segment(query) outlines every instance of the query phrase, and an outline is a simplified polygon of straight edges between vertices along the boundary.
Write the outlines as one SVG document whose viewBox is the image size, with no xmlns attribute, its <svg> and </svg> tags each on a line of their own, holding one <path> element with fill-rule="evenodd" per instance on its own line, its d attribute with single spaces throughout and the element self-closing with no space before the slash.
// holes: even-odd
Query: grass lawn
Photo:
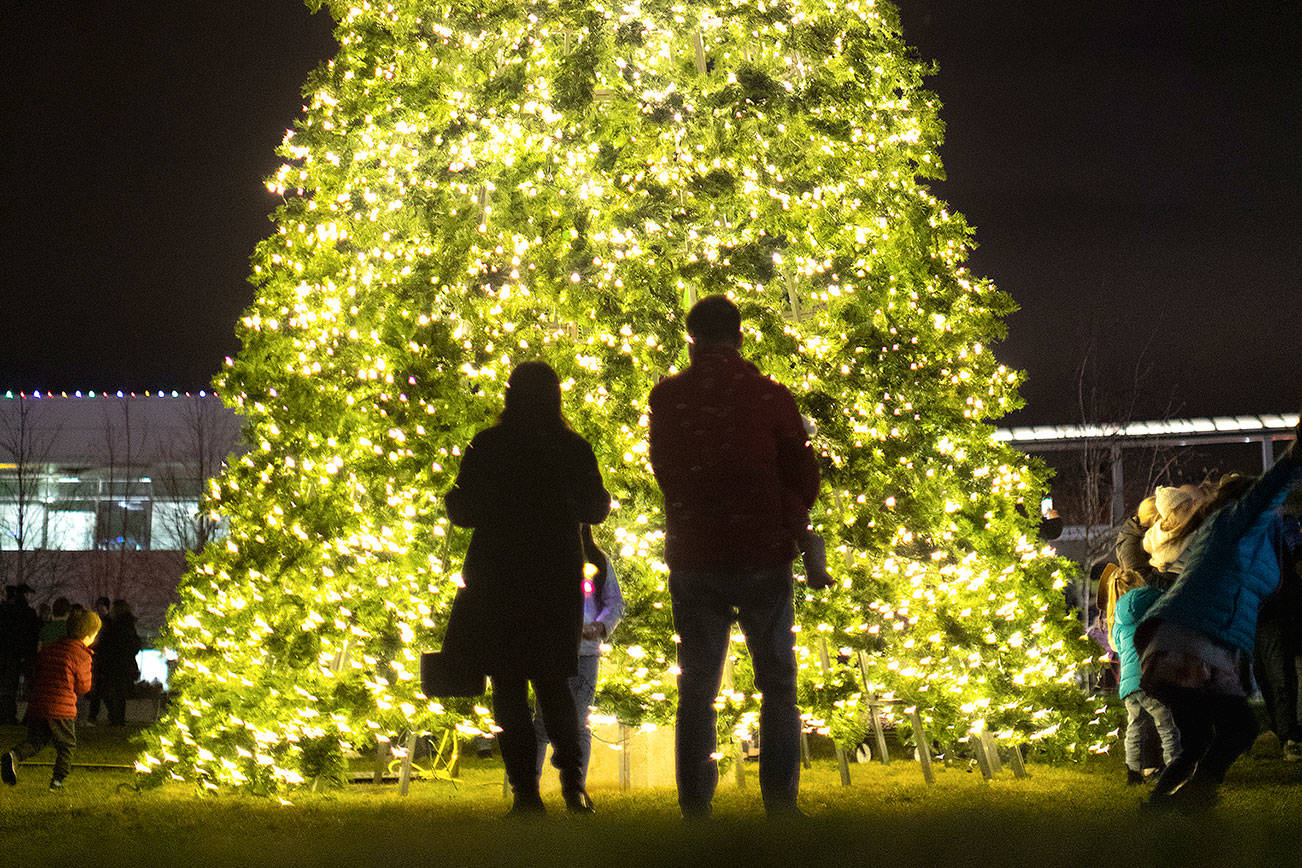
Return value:
<svg viewBox="0 0 1302 868">
<path fill-rule="evenodd" d="M 594 790 L 598 815 L 580 819 L 566 817 L 555 793 L 547 797 L 551 814 L 536 821 L 504 821 L 501 762 L 467 760 L 459 783 L 416 781 L 405 799 L 394 786 L 352 785 L 345 790 L 295 796 L 292 806 L 246 796 L 198 797 L 188 785 L 134 792 L 129 770 L 76 767 L 64 793 L 48 792 L 49 766 L 23 765 L 17 788 L 0 787 L 0 866 L 325 865 L 752 865 L 1116 865 L 1302 865 L 1302 766 L 1268 755 L 1241 759 L 1231 772 L 1220 806 L 1201 816 L 1148 816 L 1138 811 L 1144 788 L 1127 788 L 1121 763 L 1109 758 L 1065 769 L 1031 765 L 1031 778 L 1018 780 L 1007 769 L 990 784 L 964 767 L 938 768 L 936 785 L 926 786 L 914 762 L 851 765 L 853 786 L 841 787 L 834 761 L 818 758 L 802 779 L 802 802 L 808 821 L 771 823 L 763 819 L 752 765 L 743 790 L 726 775 L 716 803 L 716 818 L 706 825 L 686 825 L 679 819 L 672 790 Z M 133 754 L 126 731 L 81 727 L 78 763 L 129 764 Z M 0 750 L 20 739 L 22 729 L 0 727 Z M 34 761 L 52 761 L 49 749 Z"/>
</svg>

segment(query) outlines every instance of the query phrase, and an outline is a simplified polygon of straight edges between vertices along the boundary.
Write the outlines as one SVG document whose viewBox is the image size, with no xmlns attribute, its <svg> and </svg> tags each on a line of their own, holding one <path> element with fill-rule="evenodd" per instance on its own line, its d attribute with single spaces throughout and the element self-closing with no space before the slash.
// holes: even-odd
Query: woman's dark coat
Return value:
<svg viewBox="0 0 1302 868">
<path fill-rule="evenodd" d="M 1143 577 L 1147 586 L 1163 590 L 1168 589 L 1175 581 L 1176 573 L 1159 571 L 1152 566 L 1150 555 L 1143 547 L 1144 536 L 1147 530 L 1140 522 L 1138 516 L 1132 514 L 1123 525 L 1117 537 L 1115 550 L 1118 563 L 1122 569 L 1136 571 Z"/>
<path fill-rule="evenodd" d="M 133 615 L 125 614 L 108 618 L 95 645 L 94 664 L 94 688 L 100 696 L 115 696 L 127 693 L 139 678 L 139 669 L 135 658 L 141 649 L 141 642 L 136 629 L 136 621 Z"/>
<path fill-rule="evenodd" d="M 1145 576 L 1154 572 L 1148 552 L 1143 548 L 1143 540 L 1146 529 L 1140 522 L 1138 516 L 1132 515 L 1125 522 L 1118 534 L 1115 546 L 1117 562 L 1122 569 L 1135 571 Z"/>
<path fill-rule="evenodd" d="M 571 675 L 576 672 L 582 625 L 582 576 L 584 559 L 579 526 L 603 521 L 611 505 L 592 449 L 582 437 L 564 428 L 546 431 L 500 424 L 478 433 L 463 457 L 456 483 L 445 499 L 449 517 L 456 526 L 474 528 L 463 571 L 465 584 L 453 604 L 442 652 L 460 667 L 487 674 Z"/>
</svg>

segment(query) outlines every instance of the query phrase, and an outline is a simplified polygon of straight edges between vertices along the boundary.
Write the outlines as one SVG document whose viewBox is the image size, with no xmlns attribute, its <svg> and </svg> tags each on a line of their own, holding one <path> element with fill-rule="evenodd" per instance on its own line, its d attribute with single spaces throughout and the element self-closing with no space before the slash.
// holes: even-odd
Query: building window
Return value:
<svg viewBox="0 0 1302 868">
<path fill-rule="evenodd" d="M 95 514 L 93 504 L 61 503 L 50 507 L 48 513 L 46 547 L 53 550 L 72 551 L 84 551 L 90 549 L 95 525 Z"/>
<path fill-rule="evenodd" d="M 150 549 L 155 550 L 167 550 L 182 551 L 196 548 L 199 543 L 207 541 L 201 535 L 201 529 L 199 517 L 199 506 L 197 501 L 177 501 L 153 500 Z"/>
<path fill-rule="evenodd" d="M 95 539 L 96 549 L 148 550 L 150 546 L 150 505 L 148 501 L 101 501 L 97 506 Z"/>
</svg>

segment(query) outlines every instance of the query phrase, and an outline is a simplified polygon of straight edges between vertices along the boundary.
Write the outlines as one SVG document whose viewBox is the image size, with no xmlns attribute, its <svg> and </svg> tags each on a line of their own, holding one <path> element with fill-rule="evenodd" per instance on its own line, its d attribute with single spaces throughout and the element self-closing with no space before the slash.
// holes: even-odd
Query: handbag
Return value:
<svg viewBox="0 0 1302 868">
<path fill-rule="evenodd" d="M 422 692 L 428 697 L 472 697 L 482 695 L 486 689 L 486 677 L 484 673 L 475 671 L 456 664 L 455 659 L 442 652 L 426 652 L 421 654 L 420 671 Z"/>
<path fill-rule="evenodd" d="M 449 617 L 448 630 L 444 640 L 443 652 L 422 652 L 420 658 L 420 675 L 421 691 L 427 697 L 472 697 L 479 696 L 486 692 L 486 674 L 465 665 L 466 656 L 456 654 L 457 645 L 465 647 L 467 626 L 473 629 L 473 614 L 478 608 L 475 604 L 476 597 L 467 593 L 467 588 L 463 587 L 457 591 Z M 445 535 L 443 554 L 446 559 L 449 554 L 450 538 Z"/>
</svg>

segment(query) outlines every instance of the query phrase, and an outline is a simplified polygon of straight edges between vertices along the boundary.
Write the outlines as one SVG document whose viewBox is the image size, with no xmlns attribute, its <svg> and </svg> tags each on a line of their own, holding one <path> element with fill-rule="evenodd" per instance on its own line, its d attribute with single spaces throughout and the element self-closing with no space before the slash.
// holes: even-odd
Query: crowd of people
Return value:
<svg viewBox="0 0 1302 868">
<path fill-rule="evenodd" d="M 1118 658 L 1117 687 L 1128 714 L 1124 742 L 1128 782 L 1155 784 L 1146 805 L 1155 810 L 1199 811 L 1215 803 L 1227 769 L 1255 743 L 1260 727 L 1248 699 L 1260 689 L 1269 727 L 1278 738 L 1285 761 L 1302 761 L 1302 733 L 1298 709 L 1302 654 L 1302 539 L 1298 483 L 1302 478 L 1301 424 L 1293 442 L 1269 470 L 1260 477 L 1229 474 L 1194 485 L 1159 486 L 1124 524 L 1116 540 L 1115 561 L 1101 567 L 1097 597 L 1103 629 L 1091 633 Z"/>
<path fill-rule="evenodd" d="M 766 812 L 798 817 L 799 731 L 792 632 L 792 561 L 803 552 L 808 585 L 815 590 L 831 583 L 808 518 L 820 484 L 808 428 L 789 392 L 741 356 L 740 313 L 726 297 L 712 296 L 694 305 L 687 318 L 689 366 L 659 383 L 649 394 L 650 462 L 664 498 L 669 585 L 680 670 L 674 745 L 679 804 L 685 819 L 708 818 L 718 779 L 715 700 L 732 624 L 741 625 L 761 695 L 760 787 Z M 1100 580 L 1100 641 L 1119 654 L 1118 688 L 1127 711 L 1126 762 L 1130 783 L 1155 783 L 1147 804 L 1155 809 L 1199 810 L 1213 804 L 1227 769 L 1254 741 L 1258 729 L 1248 699 L 1260 685 L 1286 757 L 1302 759 L 1297 707 L 1302 630 L 1298 590 L 1298 521 L 1281 508 L 1302 477 L 1302 453 L 1295 441 L 1260 479 L 1233 474 L 1197 486 L 1160 487 L 1125 524 L 1117 541 L 1117 557 Z M 544 811 L 538 788 L 543 743 L 550 740 L 568 810 L 592 811 L 585 787 L 587 740 L 581 737 L 595 679 L 595 657 L 579 669 L 578 645 L 597 636 L 591 598 L 586 616 L 578 593 L 584 564 L 613 578 L 608 560 L 592 542 L 591 528 L 603 520 L 611 504 L 590 446 L 565 422 L 559 379 L 547 364 L 530 361 L 512 371 L 500 420 L 474 437 L 446 503 L 452 523 L 473 531 L 443 650 L 444 661 L 491 681 L 502 750 L 517 814 Z M 525 697 L 531 684 L 541 713 L 531 719 Z"/>
<path fill-rule="evenodd" d="M 725 296 L 709 296 L 688 312 L 689 365 L 655 385 L 649 396 L 649 458 L 664 499 L 668 583 L 680 655 L 675 753 L 679 808 L 689 821 L 708 818 L 718 781 L 716 701 L 733 624 L 739 624 L 751 655 L 761 706 L 759 788 L 768 815 L 798 817 L 800 754 L 793 625 L 793 561 L 803 554 L 807 585 L 815 591 L 829 586 L 823 542 L 808 525 L 820 480 L 809 427 L 789 391 L 742 358 L 741 312 Z M 1297 703 L 1302 659 L 1302 536 L 1297 515 L 1282 508 L 1302 477 L 1302 449 L 1296 440 L 1260 479 L 1233 474 L 1197 485 L 1160 486 L 1125 523 L 1099 583 L 1100 641 L 1118 655 L 1117 689 L 1127 711 L 1125 758 L 1130 783 L 1154 782 L 1149 807 L 1195 811 L 1213 804 L 1227 769 L 1255 740 L 1259 728 L 1248 700 L 1259 685 L 1286 759 L 1302 759 Z M 567 810 L 581 814 L 595 810 L 585 787 L 591 737 L 585 723 L 596 685 L 600 654 L 625 609 L 615 569 L 593 534 L 612 508 L 593 449 L 565 420 L 560 378 L 545 362 L 520 363 L 509 376 L 501 417 L 470 442 L 445 502 L 451 523 L 473 532 L 439 658 L 442 674 L 424 683 L 428 695 L 475 695 L 488 680 L 515 816 L 543 813 L 539 783 L 546 744 L 550 742 Z M 11 586 L 0 610 L 0 724 L 15 724 L 21 681 L 28 679 L 27 737 L 0 758 L 0 778 L 13 785 L 18 763 L 52 742 L 58 752 L 51 787 L 59 788 L 71 765 L 79 696 L 88 694 L 85 719 L 93 723 L 104 706 L 110 724 L 123 725 L 140 643 L 129 604 L 100 598 L 90 611 L 59 597 L 43 621 L 25 599 L 31 588 Z M 1047 514 L 1041 528 L 1049 535 L 1058 516 Z"/>
<path fill-rule="evenodd" d="M 712 295 L 688 313 L 689 366 L 659 383 L 650 393 L 650 463 L 664 498 L 669 585 L 680 668 L 675 747 L 679 805 L 686 819 L 708 818 L 718 778 L 715 700 L 732 624 L 742 626 L 761 695 L 760 793 L 769 815 L 798 815 L 799 724 L 792 636 L 792 562 L 802 552 L 811 589 L 831 584 L 808 518 L 820 480 L 807 428 L 789 392 L 741 357 L 740 313 L 725 297 Z M 1212 805 L 1228 768 L 1254 741 L 1258 727 L 1248 699 L 1260 687 L 1286 759 L 1302 759 L 1297 707 L 1302 648 L 1298 519 L 1281 508 L 1302 477 L 1302 451 L 1296 440 L 1261 478 L 1231 474 L 1199 485 L 1159 487 L 1124 525 L 1099 584 L 1099 641 L 1118 654 L 1118 691 L 1127 711 L 1126 764 L 1130 783 L 1154 782 L 1149 807 L 1195 811 Z M 584 561 L 609 574 L 609 560 L 592 544 L 591 527 L 605 518 L 610 502 L 590 447 L 565 422 L 559 380 L 545 363 L 531 361 L 512 372 L 500 422 L 477 434 L 446 502 L 453 524 L 473 529 L 462 589 L 455 600 L 443 653 L 494 686 L 494 709 L 516 813 L 543 812 L 538 786 L 542 743 L 550 739 L 568 809 L 592 811 L 585 787 L 587 744 L 580 736 L 595 677 L 595 659 L 580 672 L 576 650 L 595 625 L 577 595 Z M 541 714 L 531 721 L 525 697 L 532 683 Z M 1041 528 L 1050 536 L 1059 517 L 1047 514 Z"/>
<path fill-rule="evenodd" d="M 24 584 L 7 586 L 5 601 L 0 606 L 0 725 L 27 725 L 26 738 L 0 756 L 0 780 L 9 785 L 17 784 L 17 765 L 52 743 L 57 751 L 50 789 L 61 790 L 75 751 L 77 719 L 94 726 L 104 708 L 110 726 L 126 725 L 126 703 L 140 675 L 136 658 L 142 647 L 134 614 L 128 601 L 99 597 L 90 610 L 61 596 L 36 611 L 27 600 L 33 589 Z M 19 701 L 27 700 L 23 720 L 18 717 Z"/>
</svg>

